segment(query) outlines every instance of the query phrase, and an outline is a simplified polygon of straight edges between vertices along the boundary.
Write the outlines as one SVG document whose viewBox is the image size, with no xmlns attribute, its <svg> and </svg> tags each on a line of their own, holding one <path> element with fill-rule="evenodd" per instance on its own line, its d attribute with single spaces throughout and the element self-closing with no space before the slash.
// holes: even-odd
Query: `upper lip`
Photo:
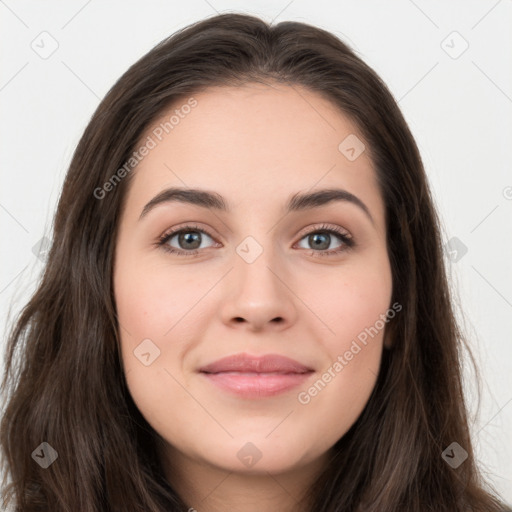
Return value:
<svg viewBox="0 0 512 512">
<path fill-rule="evenodd" d="M 259 357 L 251 356 L 247 354 L 241 353 L 220 359 L 214 362 L 200 368 L 200 372 L 210 373 L 233 372 L 268 373 L 304 373 L 312 371 L 312 369 L 294 360 L 287 357 L 275 354 L 269 354 Z"/>
</svg>

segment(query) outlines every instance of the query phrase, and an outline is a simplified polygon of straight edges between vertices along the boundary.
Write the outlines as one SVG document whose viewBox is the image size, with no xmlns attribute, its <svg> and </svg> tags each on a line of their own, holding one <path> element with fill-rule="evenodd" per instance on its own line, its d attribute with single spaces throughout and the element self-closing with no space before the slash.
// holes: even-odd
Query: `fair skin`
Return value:
<svg viewBox="0 0 512 512">
<path fill-rule="evenodd" d="M 114 268 L 114 289 L 120 327 L 122 356 L 129 390 L 139 410 L 163 440 L 162 457 L 169 481 L 188 505 L 200 512 L 236 511 L 247 512 L 308 510 L 300 498 L 326 465 L 331 447 L 350 429 L 363 410 L 376 383 L 383 348 L 389 345 L 382 328 L 338 371 L 332 371 L 333 363 L 350 350 L 351 344 L 364 329 L 371 327 L 391 307 L 392 279 L 386 244 L 385 210 L 367 150 L 351 162 L 337 147 L 351 133 L 363 140 L 356 126 L 320 95 L 297 86 L 250 84 L 243 87 L 215 87 L 194 96 L 198 104 L 142 159 L 133 175 L 119 227 Z M 209 382 L 197 370 L 203 365 L 240 352 L 253 355 L 278 354 L 292 358 L 314 369 L 300 387 L 263 399 L 250 399 L 225 392 Z M 227 212 L 176 201 L 159 203 L 139 219 L 145 205 L 167 187 L 199 188 L 220 194 L 231 209 Z M 343 189 L 358 197 L 369 211 L 349 201 L 331 201 L 321 206 L 285 213 L 290 196 L 329 188 Z M 165 245 L 183 253 L 199 247 L 196 256 L 174 255 L 155 245 L 161 235 L 190 223 L 205 230 L 206 234 L 188 228 L 189 237 L 197 237 L 198 243 L 190 248 L 176 234 Z M 324 224 L 352 237 L 355 245 L 349 248 L 334 232 L 320 239 L 320 247 L 313 245 L 311 236 Z M 298 400 L 299 392 L 310 389 L 331 367 L 331 380 L 305 404 Z M 157 346 L 161 354 L 147 367 L 133 352 L 147 338 L 151 355 Z M 243 246 L 247 252 L 262 251 L 251 263 L 236 250 L 247 236 L 258 242 Z M 242 448 L 262 457 L 249 468 L 238 455 Z M 318 252 L 341 251 L 323 257 Z M 165 112 L 155 126 L 171 115 Z"/>
</svg>

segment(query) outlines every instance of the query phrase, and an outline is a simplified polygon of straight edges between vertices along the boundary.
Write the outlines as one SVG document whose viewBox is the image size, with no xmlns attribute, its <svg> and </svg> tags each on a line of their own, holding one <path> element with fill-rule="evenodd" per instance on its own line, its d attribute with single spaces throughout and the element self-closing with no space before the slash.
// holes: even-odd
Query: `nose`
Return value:
<svg viewBox="0 0 512 512">
<path fill-rule="evenodd" d="M 255 261 L 249 263 L 236 253 L 234 259 L 234 267 L 227 278 L 224 288 L 225 292 L 222 302 L 221 311 L 222 321 L 231 327 L 256 332 L 264 330 L 279 331 L 289 328 L 297 319 L 297 304 L 299 300 L 293 291 L 293 281 L 291 275 L 278 260 L 274 251 L 265 249 Z"/>
</svg>

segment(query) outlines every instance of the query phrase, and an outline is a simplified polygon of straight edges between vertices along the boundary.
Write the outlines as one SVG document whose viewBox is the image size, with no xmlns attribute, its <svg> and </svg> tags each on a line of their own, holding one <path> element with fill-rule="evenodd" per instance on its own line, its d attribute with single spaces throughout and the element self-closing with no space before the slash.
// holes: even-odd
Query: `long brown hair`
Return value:
<svg viewBox="0 0 512 512">
<path fill-rule="evenodd" d="M 368 146 L 386 208 L 387 242 L 393 277 L 393 299 L 404 307 L 387 328 L 394 346 L 384 351 L 378 380 L 367 405 L 355 424 L 334 446 L 332 459 L 310 491 L 313 512 L 356 511 L 394 512 L 497 511 L 504 507 L 480 476 L 471 445 L 462 381 L 461 358 L 465 342 L 455 320 L 443 258 L 440 226 L 418 149 L 404 118 L 386 85 L 349 47 L 327 31 L 298 22 L 284 22 L 272 26 L 255 17 L 238 14 L 223 14 L 198 22 L 164 40 L 132 66 L 110 90 L 93 115 L 74 153 L 57 207 L 51 250 L 37 289 L 9 333 L 2 390 L 8 397 L 1 425 L 1 447 L 4 454 L 4 505 L 11 502 L 17 512 L 184 511 L 188 508 L 164 477 L 158 454 L 159 437 L 140 414 L 127 389 L 118 345 L 119 333 L 112 283 L 113 253 L 123 203 L 133 172 L 105 188 L 116 172 L 128 161 L 145 130 L 176 101 L 214 86 L 238 86 L 248 82 L 279 83 L 304 86 L 327 98 L 358 126 Z M 467 452 L 467 459 L 455 469 L 441 455 L 454 441 Z M 53 448 L 59 458 L 46 469 L 35 462 L 37 455 L 51 458 Z"/>
</svg>

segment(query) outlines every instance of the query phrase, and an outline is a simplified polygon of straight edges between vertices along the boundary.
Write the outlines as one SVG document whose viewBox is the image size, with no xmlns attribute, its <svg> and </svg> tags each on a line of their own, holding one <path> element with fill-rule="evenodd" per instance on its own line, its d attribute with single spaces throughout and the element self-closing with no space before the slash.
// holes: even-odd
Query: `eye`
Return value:
<svg viewBox="0 0 512 512">
<path fill-rule="evenodd" d="M 322 225 L 304 236 L 301 240 L 306 240 L 306 244 L 308 244 L 314 249 L 310 251 L 310 255 L 317 256 L 328 256 L 341 253 L 353 247 L 355 244 L 352 238 L 349 234 L 342 231 L 337 227 L 333 227 L 326 225 Z M 332 235 L 342 241 L 335 249 L 327 250 L 333 241 L 333 237 Z"/>
<path fill-rule="evenodd" d="M 202 244 L 205 237 L 213 241 L 213 237 L 205 230 L 195 225 L 186 225 L 186 226 L 164 233 L 155 244 L 164 250 L 169 253 L 187 257 L 197 255 L 201 250 L 206 248 Z M 329 256 L 339 254 L 353 247 L 355 243 L 351 236 L 336 226 L 323 225 L 316 228 L 301 238 L 299 243 L 304 240 L 313 247 L 309 254 L 313 256 Z M 342 242 L 335 249 L 327 250 L 331 245 L 333 236 Z M 170 244 L 174 240 L 178 246 Z"/>
<path fill-rule="evenodd" d="M 179 229 L 164 233 L 157 243 L 157 245 L 167 252 L 184 256 L 189 256 L 197 254 L 202 247 L 201 247 L 204 236 L 212 241 L 212 237 L 203 229 L 193 225 L 188 225 Z M 174 239 L 176 239 L 177 247 L 168 244 Z"/>
</svg>

